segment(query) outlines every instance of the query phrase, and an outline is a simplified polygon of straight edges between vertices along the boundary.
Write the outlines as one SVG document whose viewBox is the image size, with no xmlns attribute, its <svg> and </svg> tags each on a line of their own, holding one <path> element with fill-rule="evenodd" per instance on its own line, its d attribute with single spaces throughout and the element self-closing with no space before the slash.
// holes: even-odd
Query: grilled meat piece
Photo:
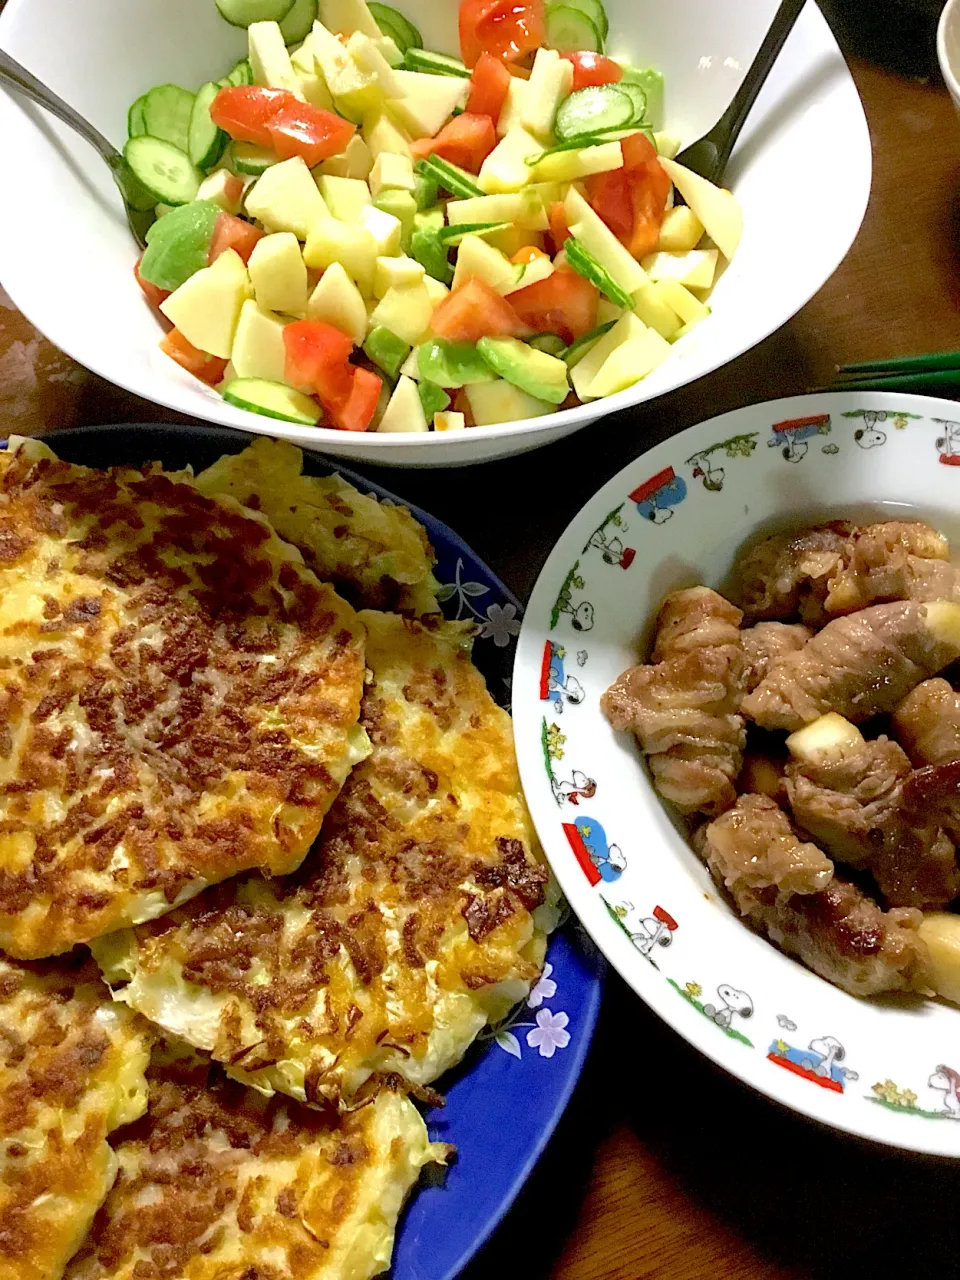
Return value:
<svg viewBox="0 0 960 1280">
<path fill-rule="evenodd" d="M 905 789 L 912 775 L 911 764 L 899 745 L 883 735 L 877 739 L 811 752 L 804 758 L 793 760 L 787 765 L 785 787 L 795 821 L 834 858 L 856 868 L 869 868 L 889 906 L 936 909 L 944 906 L 960 894 L 960 877 L 954 845 L 930 812 L 905 803 Z"/>
<path fill-rule="evenodd" d="M 888 991 L 927 989 L 927 952 L 917 930 L 924 916 L 914 908 L 897 908 L 885 912 L 853 883 L 835 877 L 829 886 L 819 893 L 777 899 L 771 890 L 751 921 L 779 948 L 794 955 L 816 973 L 854 996 L 866 996 Z"/>
<path fill-rule="evenodd" d="M 922 522 L 884 522 L 861 527 L 839 520 L 794 534 L 773 535 L 744 552 L 737 568 L 741 604 L 749 620 L 798 618 L 818 628 L 832 617 L 856 611 L 875 603 L 909 599 L 928 601 L 939 599 L 960 600 L 960 571 L 949 564 L 949 544 L 943 535 Z"/>
<path fill-rule="evenodd" d="M 892 711 L 913 687 L 954 661 L 960 651 L 960 632 L 954 630 L 960 605 L 944 602 L 929 603 L 899 602 L 873 606 L 829 623 L 804 648 L 781 659 L 756 689 L 742 700 L 743 713 L 763 728 L 794 731 L 832 710 L 855 723 L 862 723 L 877 714 Z"/>
<path fill-rule="evenodd" d="M 768 892 L 773 891 L 776 896 L 806 895 L 825 889 L 832 879 L 833 865 L 829 858 L 813 844 L 802 842 L 796 834 L 787 815 L 775 802 L 764 795 L 749 794 L 740 796 L 735 806 L 709 825 L 705 833 L 705 848 L 708 865 L 732 896 L 741 914 L 749 917 L 759 910 Z"/>
<path fill-rule="evenodd" d="M 813 629 L 801 624 L 787 624 L 773 621 L 757 623 L 752 627 L 743 630 L 741 636 L 746 662 L 744 684 L 746 692 L 752 692 L 765 678 L 774 664 L 788 654 L 800 650 L 814 635 Z"/>
<path fill-rule="evenodd" d="M 735 803 L 734 781 L 740 770 L 745 739 L 744 721 L 739 712 L 744 666 L 740 632 L 741 612 L 715 592 L 704 586 L 670 594 L 661 608 L 651 664 L 629 668 L 604 695 L 600 704 L 615 730 L 632 729 L 648 759 L 657 791 L 684 813 L 718 814 Z"/>
<path fill-rule="evenodd" d="M 944 678 L 937 678 L 923 682 L 908 694 L 896 709 L 892 724 L 894 733 L 915 766 L 939 765 L 960 759 L 960 696 Z"/>
<path fill-rule="evenodd" d="M 949 563 L 949 543 L 942 534 L 922 522 L 885 522 L 853 530 L 844 554 L 844 567 L 830 581 L 824 609 L 831 615 L 847 614 L 876 603 L 911 599 L 925 602 L 940 599 L 960 600 L 960 571 Z"/>
</svg>

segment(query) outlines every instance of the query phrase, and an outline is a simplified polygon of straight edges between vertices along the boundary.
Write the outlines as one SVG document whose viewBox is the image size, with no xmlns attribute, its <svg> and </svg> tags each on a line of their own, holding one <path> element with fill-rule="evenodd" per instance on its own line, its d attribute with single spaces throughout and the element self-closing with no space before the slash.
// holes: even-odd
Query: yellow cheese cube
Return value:
<svg viewBox="0 0 960 1280">
<path fill-rule="evenodd" d="M 401 375 L 377 429 L 380 433 L 405 432 L 414 432 L 423 433 L 429 430 L 416 384 L 412 379 Z"/>
<path fill-rule="evenodd" d="M 402 225 L 399 219 L 383 210 L 368 204 L 361 212 L 357 220 L 359 225 L 367 230 L 375 241 L 378 256 L 396 256 L 401 255 Z"/>
<path fill-rule="evenodd" d="M 653 282 L 652 288 L 656 295 L 678 315 L 685 325 L 698 323 L 710 315 L 710 309 L 676 280 L 668 278 Z"/>
<path fill-rule="evenodd" d="M 452 287 L 456 289 L 471 278 L 477 278 L 499 291 L 505 291 L 515 286 L 517 274 L 516 267 L 499 251 L 486 243 L 484 239 L 474 234 L 467 234 L 462 241 L 458 249 L 456 265 Z"/>
<path fill-rule="evenodd" d="M 542 48 L 537 51 L 522 108 L 520 124 L 542 142 L 548 145 L 553 141 L 554 121 L 559 103 L 571 93 L 573 80 L 573 65 L 568 59 L 562 59 L 556 50 Z"/>
<path fill-rule="evenodd" d="M 434 137 L 457 107 L 465 107 L 471 83 L 462 77 L 442 76 L 400 70 L 392 72 L 404 96 L 387 99 L 387 111 L 413 138 Z"/>
<path fill-rule="evenodd" d="M 248 29 L 249 56 L 255 85 L 285 90 L 303 101 L 305 96 L 287 50 L 279 25 L 276 21 L 253 22 Z"/>
<path fill-rule="evenodd" d="M 490 425 L 533 418 L 555 412 L 557 405 L 537 399 L 502 379 L 490 382 L 473 384 L 466 387 L 465 392 L 474 420 L 478 426 Z"/>
<path fill-rule="evenodd" d="M 639 319 L 649 327 L 653 329 L 668 341 L 674 339 L 682 326 L 682 322 L 677 314 L 656 291 L 652 282 L 648 282 L 633 293 L 634 310 Z"/>
<path fill-rule="evenodd" d="M 270 232 L 292 232 L 302 241 L 306 239 L 313 224 L 327 215 L 328 211 L 312 174 L 303 159 L 296 157 L 268 168 L 246 195 L 246 210 L 249 216 L 260 221 Z"/>
<path fill-rule="evenodd" d="M 535 182 L 556 181 L 573 181 L 594 174 L 623 168 L 623 156 L 620 142 L 613 141 L 576 150 L 556 153 L 546 157 L 532 168 L 532 177 Z"/>
<path fill-rule="evenodd" d="M 443 432 L 465 429 L 466 425 L 464 413 L 452 411 L 438 411 L 434 416 L 434 431 Z"/>
<path fill-rule="evenodd" d="M 514 126 L 521 126 L 522 122 L 529 82 L 512 75 L 505 100 L 498 118 L 496 127 L 498 136 L 502 139 Z"/>
<path fill-rule="evenodd" d="M 364 117 L 363 132 L 373 163 L 382 153 L 399 155 L 412 162 L 412 154 L 410 148 L 410 135 L 384 112 L 375 112 Z"/>
</svg>

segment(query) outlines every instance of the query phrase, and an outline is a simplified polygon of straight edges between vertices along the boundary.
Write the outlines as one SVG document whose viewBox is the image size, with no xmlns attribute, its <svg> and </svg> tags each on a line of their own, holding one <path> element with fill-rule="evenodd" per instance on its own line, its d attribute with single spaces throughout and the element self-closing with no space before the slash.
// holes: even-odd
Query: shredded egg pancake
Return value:
<svg viewBox="0 0 960 1280">
<path fill-rule="evenodd" d="M 424 530 L 405 507 L 386 503 L 364 494 L 337 474 L 322 478 L 302 475 L 303 454 L 291 444 L 260 438 L 237 456 L 226 455 L 196 477 L 197 488 L 212 497 L 228 496 L 265 514 L 279 534 L 298 548 L 321 579 L 331 582 L 355 606 L 390 610 L 414 616 L 439 612 L 436 596 L 438 585 L 433 575 L 434 555 Z"/>
<path fill-rule="evenodd" d="M 146 1070 L 152 1036 L 147 1024 L 123 1007 L 112 1004 L 93 963 L 24 964 L 0 957 L 0 1280 L 56 1280 L 85 1235 L 116 1174 L 117 1160 L 106 1139 L 111 1131 L 142 1116 L 147 1104 Z"/>
<path fill-rule="evenodd" d="M 0 457 L 0 946 L 20 958 L 54 955 L 114 929 L 158 916 L 208 885 L 252 868 L 283 875 L 299 866 L 351 767 L 368 747 L 357 724 L 362 687 L 364 631 L 354 611 L 308 569 L 297 551 L 279 539 L 264 518 L 226 498 L 215 501 L 157 468 L 92 470 L 58 461 L 42 444 L 24 440 Z"/>
<path fill-rule="evenodd" d="M 542 963 L 551 907 L 544 903 L 547 875 L 520 787 L 509 718 L 493 701 L 470 657 L 469 625 L 363 612 L 372 682 L 366 688 L 361 719 L 373 745 L 372 755 L 354 770 L 327 819 L 321 839 L 297 875 L 279 882 L 252 876 L 212 890 L 157 922 L 101 940 L 94 949 L 117 998 L 225 1064 L 233 1076 L 266 1091 L 278 1090 L 316 1105 L 347 1107 L 392 1075 L 417 1092 L 459 1061 L 479 1031 L 525 996 Z"/>
<path fill-rule="evenodd" d="M 449 1148 L 429 1142 L 423 1121 L 408 1099 L 389 1090 L 338 1123 L 287 1100 L 269 1099 L 224 1078 L 211 1064 L 165 1051 L 149 1072 L 149 1113 L 124 1135 L 117 1149 L 119 1174 L 85 1245 L 67 1269 L 66 1280 L 366 1280 L 389 1267 L 399 1211 L 425 1165 L 446 1160 Z"/>
</svg>

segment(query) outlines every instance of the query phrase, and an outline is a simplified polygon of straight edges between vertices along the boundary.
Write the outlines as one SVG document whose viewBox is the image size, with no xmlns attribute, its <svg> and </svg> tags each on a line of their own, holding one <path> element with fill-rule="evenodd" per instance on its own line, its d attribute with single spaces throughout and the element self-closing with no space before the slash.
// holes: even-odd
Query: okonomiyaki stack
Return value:
<svg viewBox="0 0 960 1280">
<path fill-rule="evenodd" d="M 429 540 L 407 511 L 362 495 L 338 477 L 305 478 L 298 449 L 263 440 L 196 477 L 155 468 L 96 471 L 63 463 L 38 442 L 14 441 L 0 460 L 0 788 L 0 1190 L 0 1280 L 214 1279 L 225 1274 L 363 1280 L 388 1267 L 400 1208 L 426 1163 L 445 1163 L 451 1149 L 431 1142 L 411 1096 L 434 1100 L 433 1083 L 461 1058 L 480 1030 L 526 994 L 543 966 L 548 879 L 521 794 L 507 715 L 494 704 L 470 658 L 471 628 L 440 617 Z"/>
</svg>

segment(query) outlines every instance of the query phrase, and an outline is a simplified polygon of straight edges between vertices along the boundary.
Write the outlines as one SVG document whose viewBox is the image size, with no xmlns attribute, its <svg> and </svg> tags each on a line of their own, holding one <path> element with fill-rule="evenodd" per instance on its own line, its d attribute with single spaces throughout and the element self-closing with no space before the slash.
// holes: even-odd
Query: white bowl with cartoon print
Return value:
<svg viewBox="0 0 960 1280">
<path fill-rule="evenodd" d="M 791 398 L 746 408 L 686 430 L 631 463 L 586 505 L 554 548 L 527 608 L 514 671 L 513 700 L 516 739 L 524 786 L 542 842 L 572 908 L 607 957 L 645 1002 L 688 1041 L 746 1083 L 799 1112 L 865 1138 L 921 1152 L 960 1157 L 960 1072 L 960 1009 L 914 996 L 855 999 L 826 982 L 746 927 L 724 900 L 653 790 L 632 736 L 614 732 L 599 709 L 600 696 L 637 657 L 665 593 L 701 582 L 721 588 L 742 542 L 759 530 L 839 517 L 925 518 L 960 548 L 960 404 L 908 395 L 839 393 Z"/>
<path fill-rule="evenodd" d="M 4 189 L 0 207 L 0 281 L 17 306 L 53 343 L 86 367 L 126 390 L 189 417 L 292 440 L 302 447 L 388 466 L 459 466 L 520 453 L 559 439 L 612 412 L 647 402 L 723 366 L 779 328 L 815 294 L 843 260 L 861 225 L 871 184 L 871 142 L 857 90 L 824 17 L 812 1 L 806 6 L 752 111 L 729 168 L 728 180 L 745 210 L 745 232 L 738 254 L 711 296 L 714 315 L 681 341 L 670 359 L 648 378 L 616 396 L 533 419 L 445 433 L 352 433 L 293 425 L 234 408 L 159 351 L 162 328 L 132 277 L 137 255 L 110 172 L 93 150 L 48 115 L 0 88 L 0 136 L 3 140 Z M 8 0 L 0 6 L 0 44 L 116 144 L 125 142 L 128 106 L 152 86 L 173 81 L 194 89 L 243 57 L 246 33 L 223 22 L 211 0 Z M 778 0 L 674 0 L 669 6 L 648 0 L 604 0 L 610 23 L 609 51 L 661 68 L 666 78 L 666 126 L 687 144 L 713 126 L 733 96 L 777 7 Z M 396 0 L 394 4 L 419 26 L 428 47 L 456 54 L 458 0 Z"/>
</svg>

